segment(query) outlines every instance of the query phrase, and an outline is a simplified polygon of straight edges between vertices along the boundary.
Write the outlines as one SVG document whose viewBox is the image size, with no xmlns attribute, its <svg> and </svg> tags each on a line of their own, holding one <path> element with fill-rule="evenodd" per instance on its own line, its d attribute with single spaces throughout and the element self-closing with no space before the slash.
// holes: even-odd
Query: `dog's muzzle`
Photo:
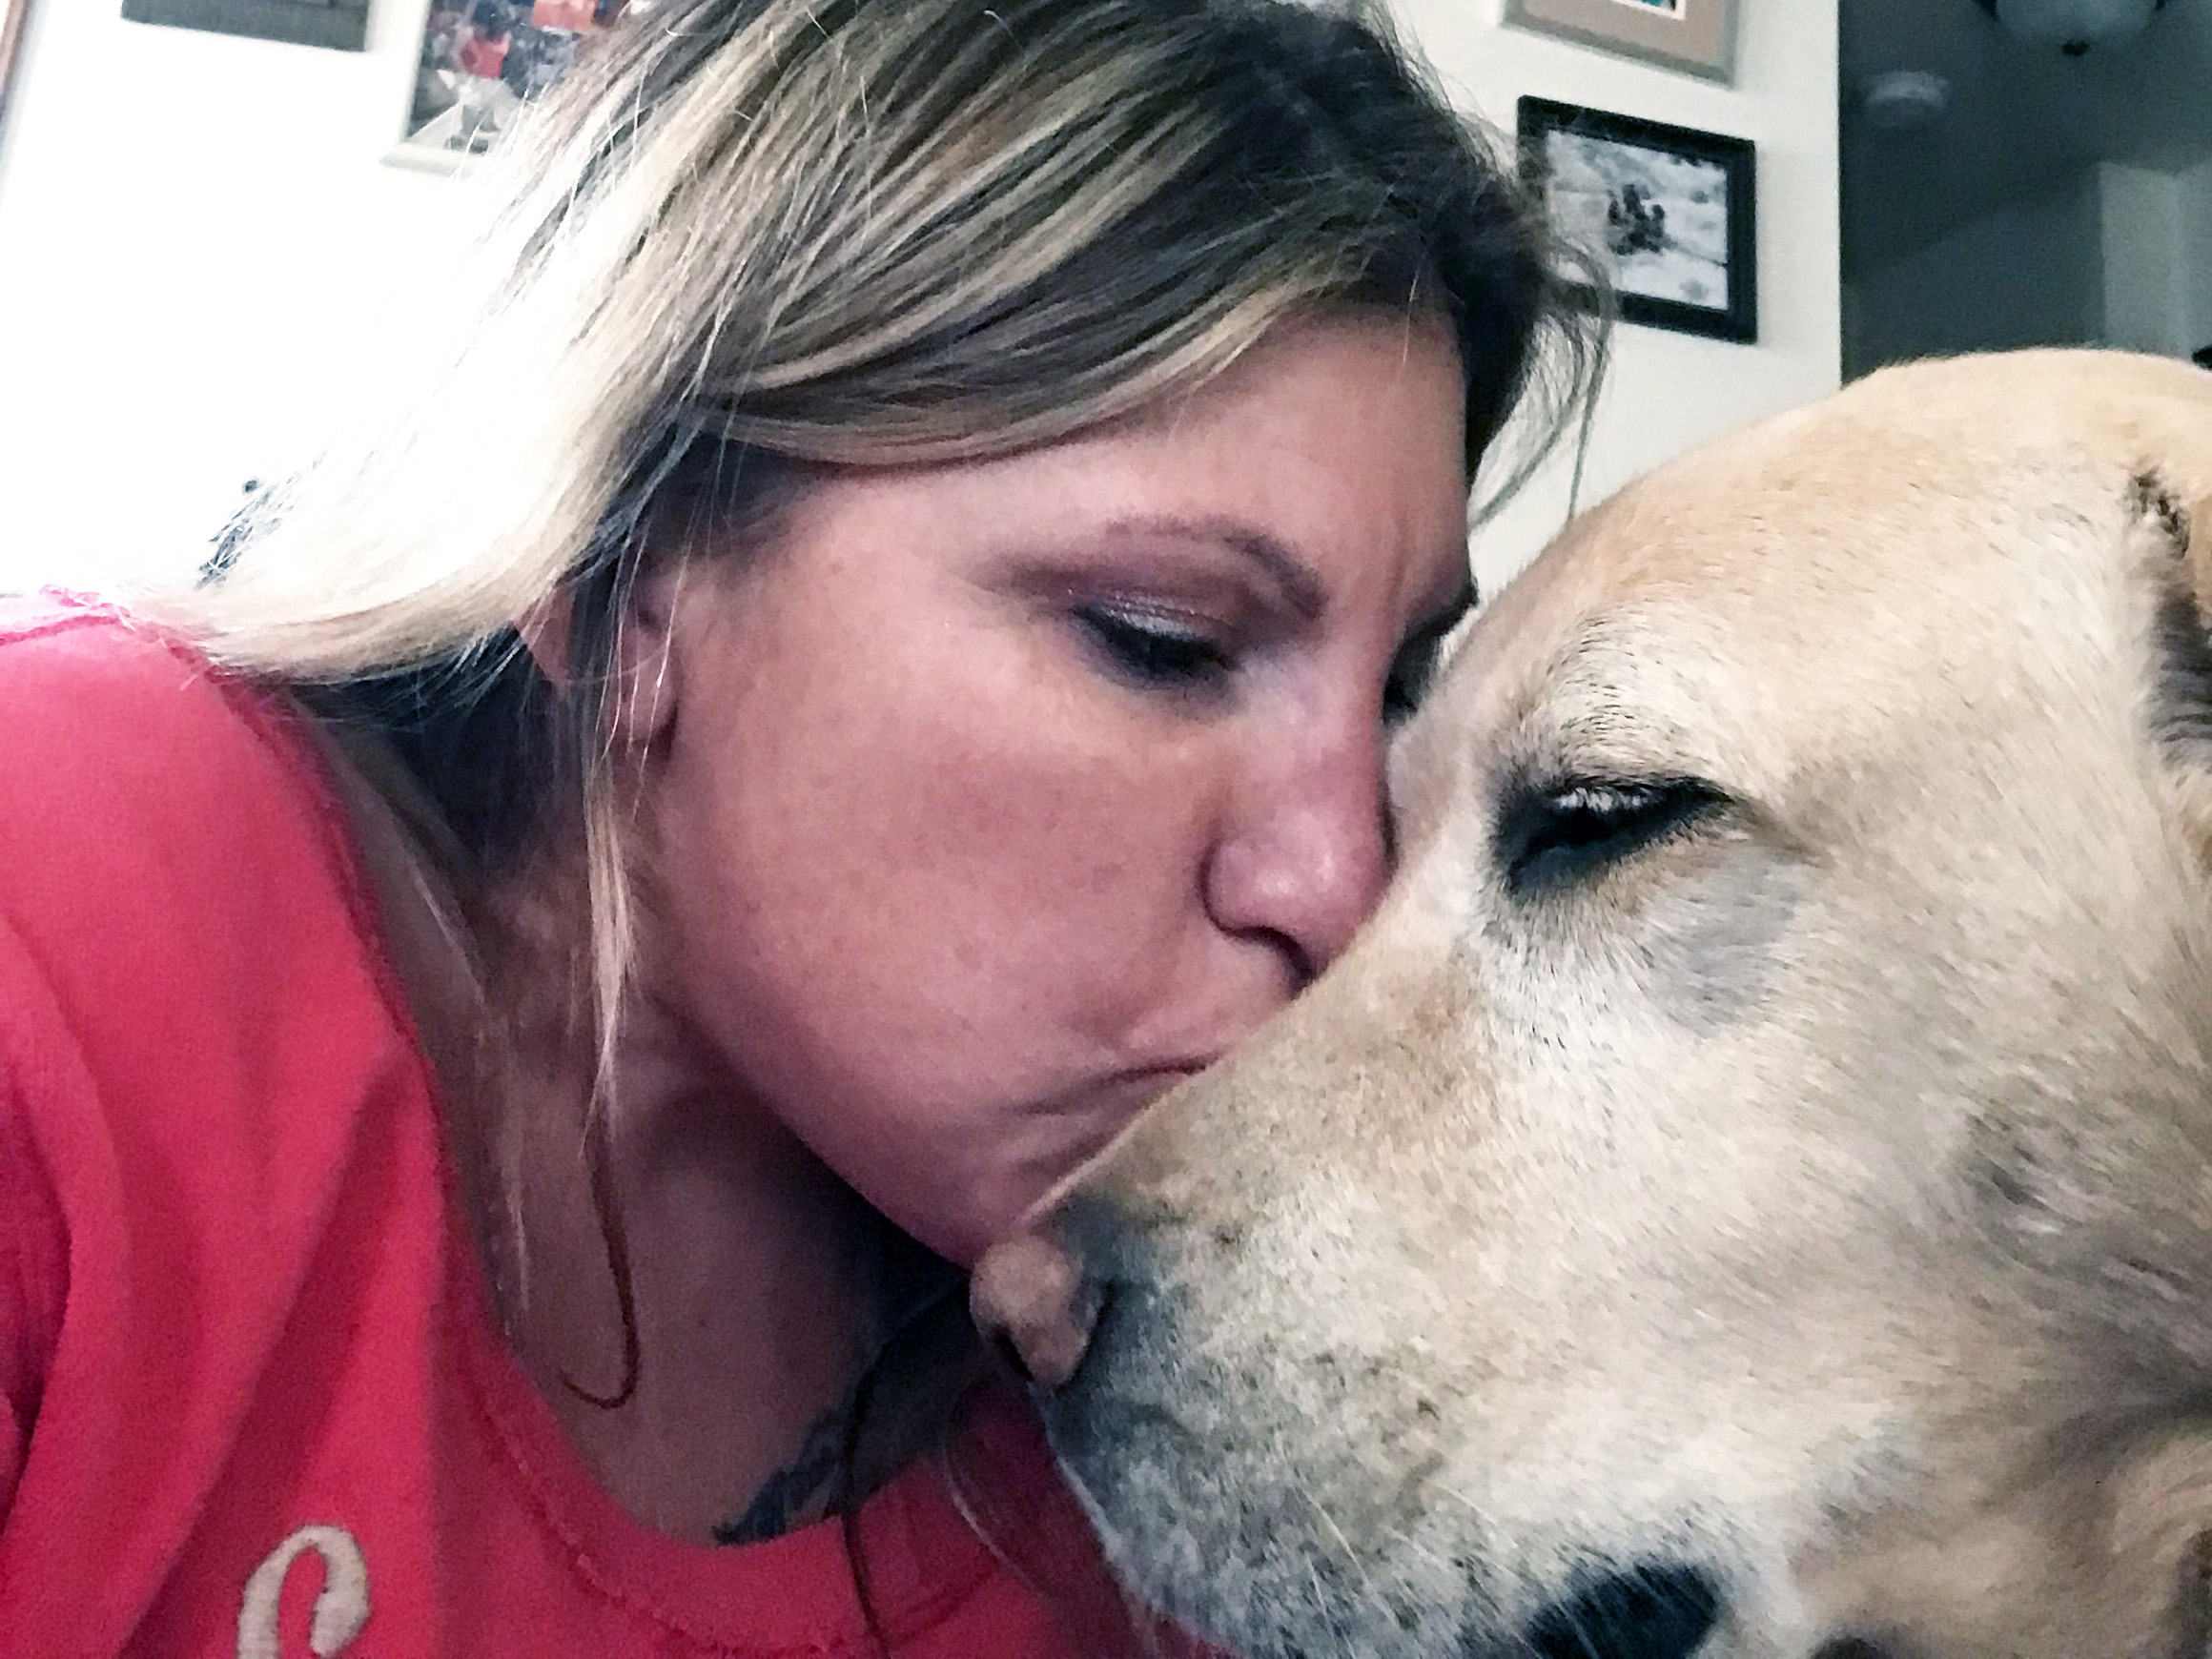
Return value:
<svg viewBox="0 0 2212 1659">
<path fill-rule="evenodd" d="M 977 1327 L 1007 1363 L 1041 1394 L 1056 1394 L 1074 1380 L 1091 1344 L 1106 1293 L 1064 1230 L 1048 1224 L 994 1246 L 977 1264 L 971 1282 L 972 1308 Z M 1717 1621 L 1721 1599 L 1711 1576 L 1696 1568 L 1673 1563 L 1645 1563 L 1595 1579 L 1537 1613 L 1511 1650 L 1514 1659 L 1692 1659 Z M 1468 1659 L 1500 1659 L 1492 1636 Z"/>
<path fill-rule="evenodd" d="M 1088 1348 L 1101 1301 L 1099 1286 L 1086 1275 L 1080 1258 L 1066 1239 L 1056 1234 L 1036 1230 L 993 1246 L 975 1266 L 971 1284 L 971 1306 L 981 1335 L 1035 1388 L 1055 1392 L 1072 1380 Z"/>
</svg>

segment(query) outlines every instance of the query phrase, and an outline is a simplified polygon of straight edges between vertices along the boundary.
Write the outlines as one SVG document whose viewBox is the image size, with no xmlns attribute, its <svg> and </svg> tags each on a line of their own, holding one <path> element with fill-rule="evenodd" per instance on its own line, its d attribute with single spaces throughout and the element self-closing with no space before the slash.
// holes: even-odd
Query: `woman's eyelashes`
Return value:
<svg viewBox="0 0 2212 1659">
<path fill-rule="evenodd" d="M 1178 691 L 1211 690 L 1222 687 L 1238 666 L 1239 652 L 1231 645 L 1195 625 L 1175 623 L 1155 615 L 1095 605 L 1080 607 L 1075 614 L 1095 646 L 1118 676 L 1141 686 Z"/>
<path fill-rule="evenodd" d="M 1139 686 L 1182 694 L 1225 691 L 1251 653 L 1247 645 L 1198 623 L 1172 620 L 1157 614 L 1104 605 L 1084 605 L 1074 613 L 1089 643 L 1117 679 Z M 1382 688 L 1382 714 L 1385 725 L 1394 726 L 1412 716 L 1425 697 L 1439 662 L 1445 627 L 1430 625 L 1404 642 L 1393 658 Z"/>
</svg>

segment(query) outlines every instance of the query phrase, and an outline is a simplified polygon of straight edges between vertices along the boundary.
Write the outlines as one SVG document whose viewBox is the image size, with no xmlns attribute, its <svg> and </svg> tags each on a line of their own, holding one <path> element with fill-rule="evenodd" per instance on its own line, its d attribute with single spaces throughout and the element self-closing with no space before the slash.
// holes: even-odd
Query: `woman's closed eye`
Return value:
<svg viewBox="0 0 2212 1659">
<path fill-rule="evenodd" d="M 1152 615 L 1099 606 L 1084 606 L 1075 614 L 1115 673 L 1140 686 L 1180 690 L 1209 689 L 1225 681 L 1238 666 L 1235 649 L 1195 625 Z"/>
</svg>

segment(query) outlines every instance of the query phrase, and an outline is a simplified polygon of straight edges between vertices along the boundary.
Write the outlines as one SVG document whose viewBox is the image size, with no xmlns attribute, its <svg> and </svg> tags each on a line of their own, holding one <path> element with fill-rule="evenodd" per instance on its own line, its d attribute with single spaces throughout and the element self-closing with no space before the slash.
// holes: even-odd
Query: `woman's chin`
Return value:
<svg viewBox="0 0 2212 1659">
<path fill-rule="evenodd" d="M 1133 1071 L 1086 1084 L 954 1140 L 893 1147 L 883 1143 L 853 1149 L 865 1158 L 846 1165 L 848 1181 L 874 1209 L 920 1243 L 962 1268 L 970 1268 L 993 1245 L 1014 1235 L 1153 1102 L 1192 1075 L 1195 1067 L 1176 1066 Z"/>
</svg>

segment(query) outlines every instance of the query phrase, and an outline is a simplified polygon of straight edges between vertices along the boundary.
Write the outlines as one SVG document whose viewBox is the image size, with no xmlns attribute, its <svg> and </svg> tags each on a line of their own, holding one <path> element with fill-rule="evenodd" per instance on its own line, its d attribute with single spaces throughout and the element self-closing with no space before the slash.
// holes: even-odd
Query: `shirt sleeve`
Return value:
<svg viewBox="0 0 2212 1659">
<path fill-rule="evenodd" d="M 4 1529 L 37 1418 L 44 1384 L 58 1340 L 68 1278 L 66 1232 L 59 1207 L 29 1129 L 19 1081 L 0 1055 L 0 1526 Z"/>
</svg>

